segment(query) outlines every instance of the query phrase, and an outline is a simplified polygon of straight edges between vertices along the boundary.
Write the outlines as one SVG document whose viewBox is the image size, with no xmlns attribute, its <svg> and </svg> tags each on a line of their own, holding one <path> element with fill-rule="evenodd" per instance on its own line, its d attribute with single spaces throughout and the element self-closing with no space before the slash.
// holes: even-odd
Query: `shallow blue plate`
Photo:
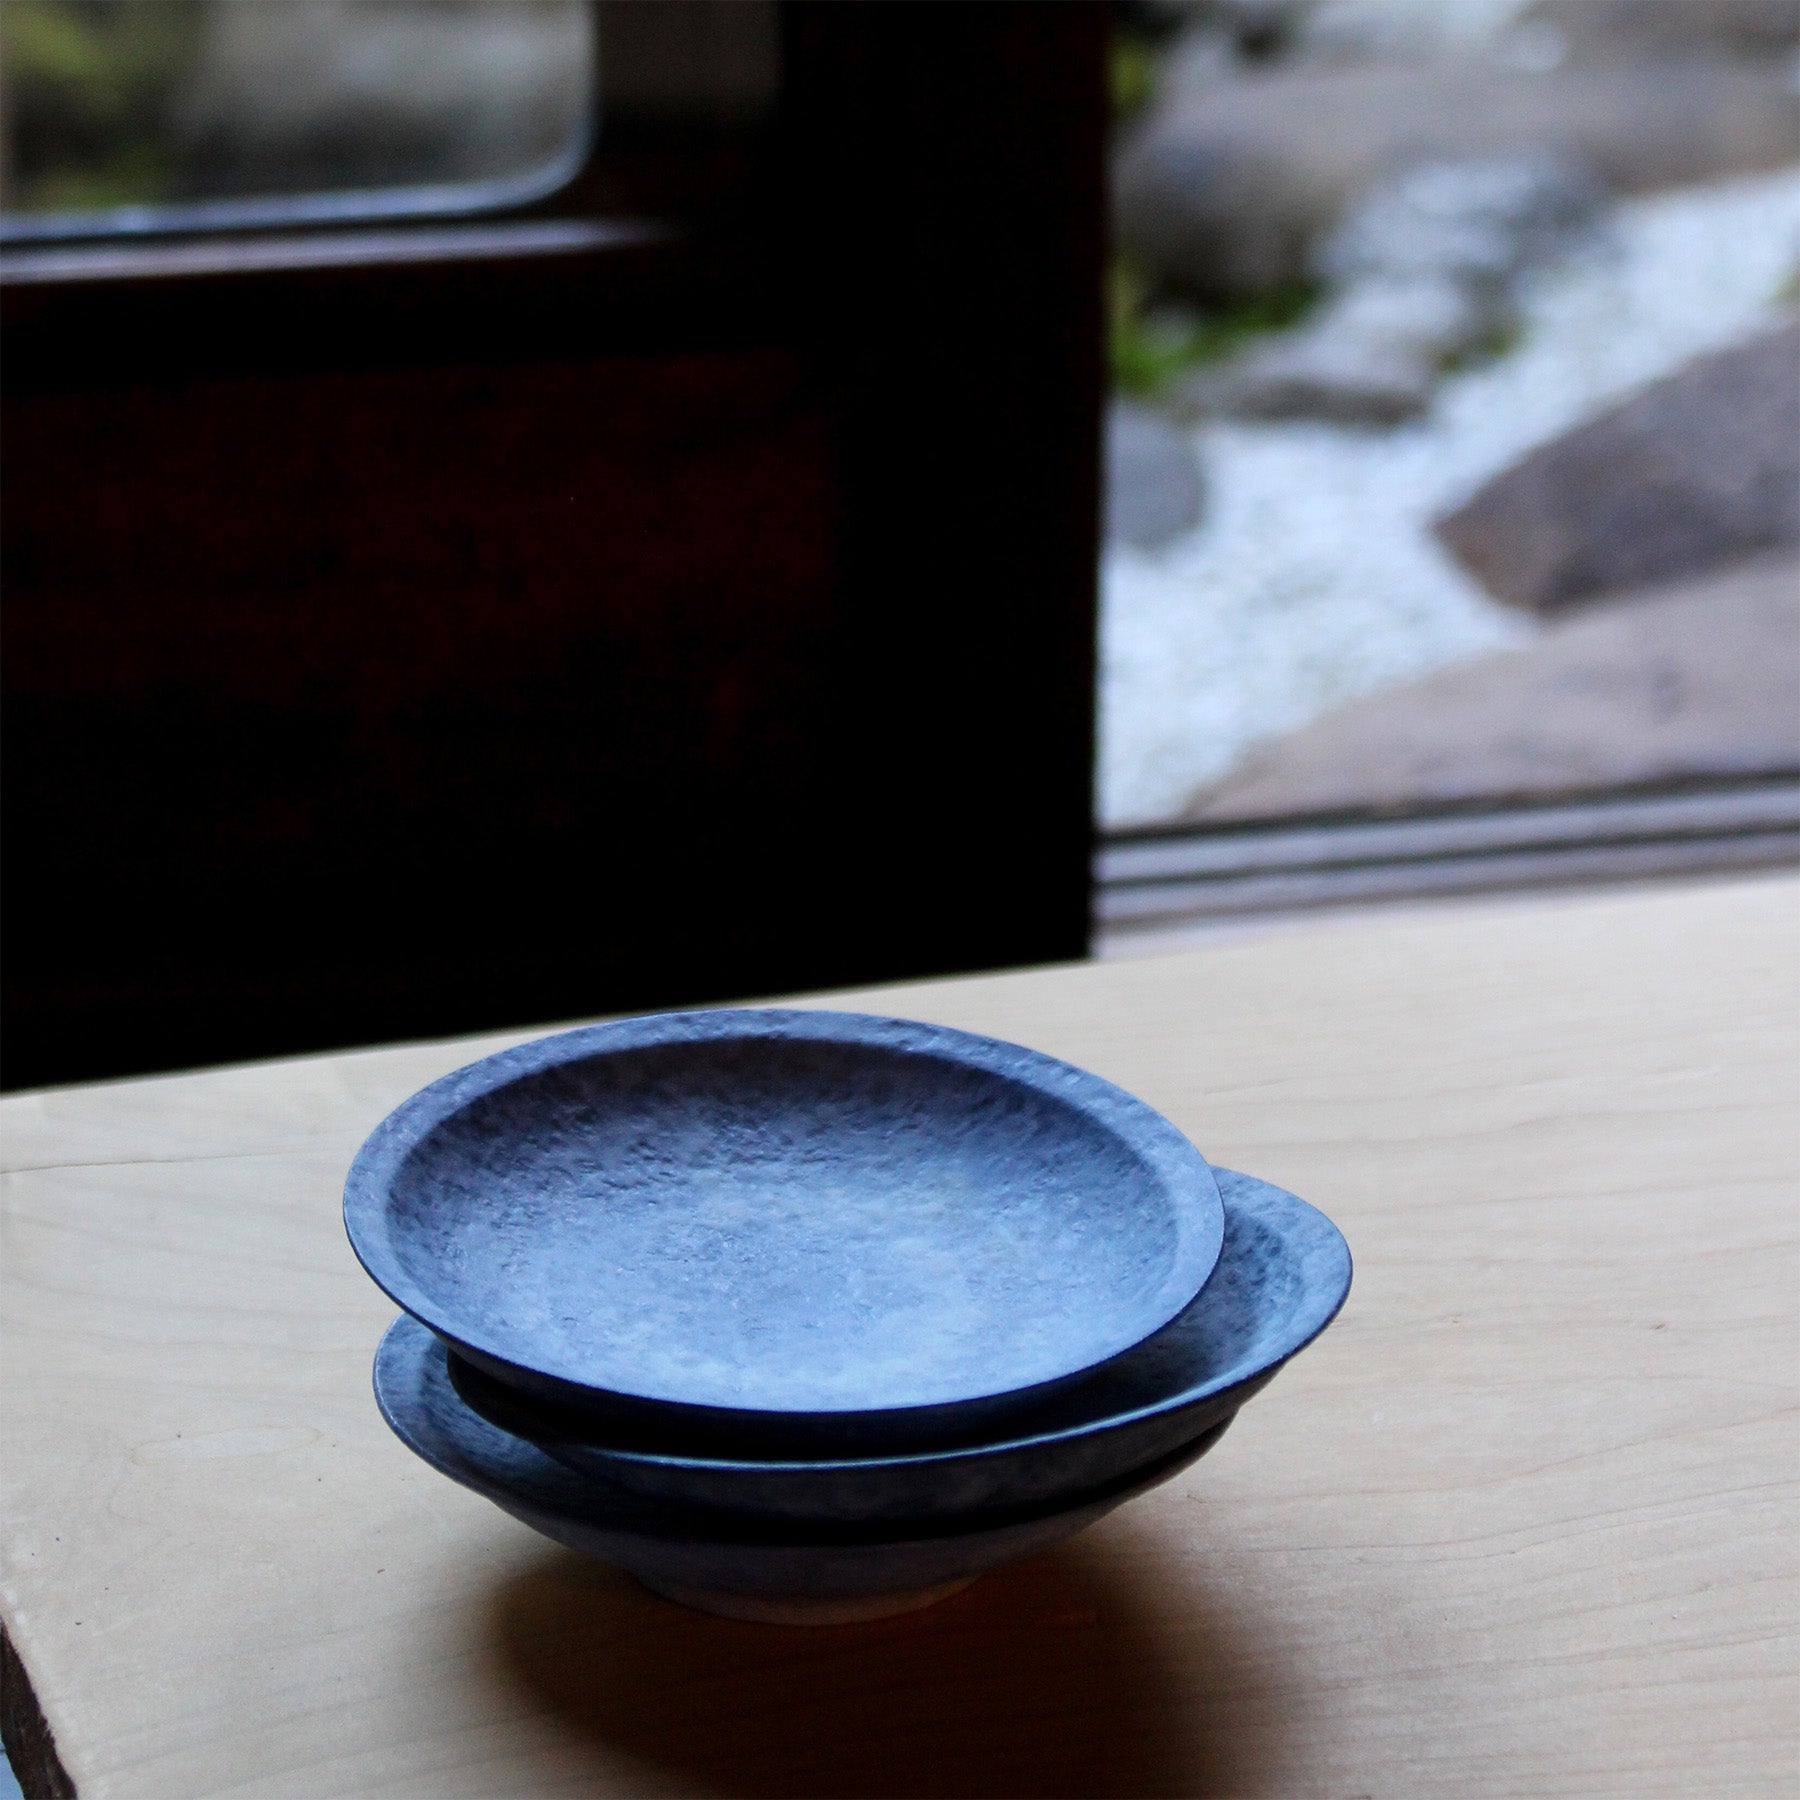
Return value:
<svg viewBox="0 0 1800 1800">
<path fill-rule="evenodd" d="M 999 1435 L 955 1448 L 881 1457 L 793 1460 L 693 1456 L 654 1445 L 596 1441 L 583 1415 L 534 1404 L 451 1357 L 450 1376 L 460 1395 L 493 1424 L 530 1439 L 567 1466 L 650 1497 L 775 1519 L 843 1522 L 954 1517 L 981 1508 L 1037 1506 L 1114 1481 L 1174 1450 L 1233 1413 L 1329 1324 L 1348 1294 L 1352 1263 L 1342 1236 L 1324 1215 L 1284 1190 L 1231 1171 L 1217 1170 L 1226 1218 L 1223 1254 L 1203 1293 L 1170 1325 L 1134 1350 L 1006 1421 Z"/>
<path fill-rule="evenodd" d="M 1117 1356 L 1166 1324 L 1194 1298 L 1218 1259 L 1224 1216 L 1211 1168 L 1179 1131 L 1142 1102 L 1088 1073 L 1016 1045 L 909 1021 L 828 1012 L 729 1010 L 653 1016 L 579 1030 L 503 1052 L 433 1083 L 389 1115 L 358 1153 L 345 1189 L 345 1223 L 359 1259 L 394 1300 L 493 1377 L 541 1397 L 587 1408 L 615 1432 L 655 1431 L 689 1445 L 881 1450 L 954 1436 Z"/>
<path fill-rule="evenodd" d="M 760 1522 L 654 1500 L 577 1473 L 472 1413 L 449 1384 L 443 1343 L 404 1316 L 390 1327 L 377 1353 L 374 1377 L 377 1402 L 396 1435 L 428 1464 L 540 1532 L 585 1555 L 626 1569 L 650 1587 L 685 1603 L 744 1617 L 817 1623 L 876 1616 L 928 1603 L 992 1568 L 1051 1547 L 1190 1464 L 1222 1436 L 1228 1418 L 1172 1454 L 1120 1481 L 1047 1507 L 992 1510 L 955 1520 L 859 1529 Z"/>
</svg>

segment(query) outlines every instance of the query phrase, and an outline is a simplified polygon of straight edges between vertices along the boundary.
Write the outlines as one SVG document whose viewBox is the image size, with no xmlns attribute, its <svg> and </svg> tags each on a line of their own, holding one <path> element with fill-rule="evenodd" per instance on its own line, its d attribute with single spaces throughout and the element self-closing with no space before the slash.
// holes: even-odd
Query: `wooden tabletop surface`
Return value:
<svg viewBox="0 0 1800 1800">
<path fill-rule="evenodd" d="M 1095 1069 L 1161 1107 L 1216 1160 L 1291 1186 L 1341 1223 L 1358 1267 L 1340 1322 L 1249 1408 L 1215 1455 L 1072 1542 L 917 1615 L 815 1631 L 734 1623 L 681 1610 L 554 1546 L 411 1458 L 375 1413 L 368 1363 L 392 1310 L 351 1258 L 338 1216 L 343 1172 L 365 1131 L 416 1086 L 504 1040 L 414 1046 L 9 1098 L 0 1109 L 5 1161 L 0 1614 L 82 1800 L 106 1796 L 699 1794 L 1771 1794 L 1800 1788 L 1797 1515 L 1800 1232 L 1794 1181 L 1800 1066 L 1800 883 L 1782 879 L 1233 938 L 1181 956 L 910 986 L 848 1001 L 1014 1038 Z"/>
</svg>

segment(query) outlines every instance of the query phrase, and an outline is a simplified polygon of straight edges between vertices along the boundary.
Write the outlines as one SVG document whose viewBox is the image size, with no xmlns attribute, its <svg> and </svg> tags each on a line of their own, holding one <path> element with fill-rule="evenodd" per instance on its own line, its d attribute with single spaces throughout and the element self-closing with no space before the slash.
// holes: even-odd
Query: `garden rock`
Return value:
<svg viewBox="0 0 1800 1800">
<path fill-rule="evenodd" d="M 1201 513 L 1202 487 L 1191 436 L 1153 412 L 1116 402 L 1109 411 L 1106 434 L 1105 513 L 1107 542 L 1142 550 L 1156 550 L 1197 523 Z"/>
<path fill-rule="evenodd" d="M 1187 88 L 1170 81 L 1163 99 L 1123 144 L 1115 166 L 1115 220 L 1119 243 L 1155 283 L 1207 304 L 1276 294 L 1309 278 L 1316 242 L 1374 182 L 1423 163 L 1481 163 L 1543 149 L 1592 167 L 1610 189 L 1634 193 L 1783 165 L 1800 154 L 1800 98 L 1785 69 L 1722 60 L 1565 67 L 1536 73 L 1473 58 L 1335 68 L 1277 66 Z"/>
<path fill-rule="evenodd" d="M 1442 368 L 1496 341 L 1513 324 L 1512 285 L 1523 268 L 1543 258 L 1592 220 L 1603 194 L 1595 172 L 1565 155 L 1531 152 L 1482 162 L 1428 164 L 1377 186 L 1327 240 L 1317 260 L 1320 273 L 1340 286 L 1328 304 L 1299 330 L 1253 349 L 1226 370 L 1191 382 L 1182 396 L 1189 407 L 1262 418 L 1307 416 L 1348 423 L 1391 424 L 1424 408 Z"/>
<path fill-rule="evenodd" d="M 1701 358 L 1522 458 L 1435 525 L 1438 536 L 1455 557 L 1497 598 L 1538 613 L 1552 613 L 1611 590 L 1699 571 L 1771 546 L 1800 542 L 1800 324 L 1790 324 L 1735 347 Z"/>
<path fill-rule="evenodd" d="M 1702 55 L 1791 60 L 1800 48 L 1800 0 L 1537 0 L 1517 21 L 1519 31 L 1553 32 L 1564 56 L 1579 61 L 1615 61 L 1625 58 L 1667 58 Z"/>
<path fill-rule="evenodd" d="M 1370 321 L 1328 310 L 1317 323 L 1262 344 L 1221 370 L 1202 370 L 1182 384 L 1175 398 L 1184 411 L 1268 420 L 1311 418 L 1347 425 L 1388 426 L 1416 414 L 1428 404 L 1437 374 L 1433 359 L 1406 340 L 1412 314 L 1403 308 L 1393 330 L 1367 329 Z"/>
<path fill-rule="evenodd" d="M 1396 812 L 1437 805 L 1564 796 L 1642 785 L 1800 771 L 1800 562 L 1784 557 L 1755 560 L 1697 580 L 1624 595 L 1553 626 L 1529 647 L 1489 655 L 1350 704 L 1253 754 L 1191 801 L 1185 817 L 1203 823 L 1311 815 Z"/>
<path fill-rule="evenodd" d="M 1528 0 L 1305 0 L 1288 33 L 1294 55 L 1317 61 L 1422 59 L 1487 49 L 1498 44 Z"/>
</svg>

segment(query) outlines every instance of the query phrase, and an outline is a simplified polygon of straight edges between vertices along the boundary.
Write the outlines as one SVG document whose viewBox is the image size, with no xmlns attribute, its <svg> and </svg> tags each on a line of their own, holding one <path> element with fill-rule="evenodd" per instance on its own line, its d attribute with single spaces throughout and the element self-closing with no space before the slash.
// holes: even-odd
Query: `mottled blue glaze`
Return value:
<svg viewBox="0 0 1800 1800">
<path fill-rule="evenodd" d="M 1349 1291 L 1352 1263 L 1342 1236 L 1327 1218 L 1295 1196 L 1245 1175 L 1216 1170 L 1227 1217 L 1222 1257 L 1204 1291 L 1177 1319 L 1142 1345 L 1006 1420 L 1001 1435 L 946 1450 L 864 1458 L 783 1460 L 694 1456 L 670 1446 L 595 1442 L 582 1416 L 521 1403 L 513 1391 L 452 1367 L 458 1391 L 492 1422 L 534 1441 L 571 1467 L 647 1496 L 774 1519 L 844 1521 L 947 1518 L 985 1508 L 1035 1506 L 1113 1481 L 1173 1451 L 1233 1412 L 1332 1321 Z"/>
<path fill-rule="evenodd" d="M 476 1416 L 459 1400 L 447 1377 L 443 1343 L 404 1316 L 390 1327 L 376 1356 L 375 1393 L 382 1412 L 399 1438 L 428 1464 L 543 1534 L 583 1554 L 627 1570 L 654 1588 L 722 1595 L 817 1599 L 917 1593 L 969 1578 L 1056 1544 L 1192 1462 L 1222 1436 L 1227 1420 L 1157 1464 L 1106 1487 L 1044 1508 L 989 1512 L 959 1519 L 883 1528 L 773 1524 L 672 1505 L 584 1477 Z"/>
<path fill-rule="evenodd" d="M 366 1269 L 395 1300 L 491 1375 L 533 1394 L 596 1411 L 613 1431 L 676 1430 L 686 1443 L 782 1443 L 843 1449 L 924 1441 L 990 1416 L 1119 1355 L 1182 1311 L 1214 1267 L 1224 1228 L 1217 1188 L 1205 1159 L 1154 1110 L 1093 1075 L 1018 1046 L 914 1022 L 826 1012 L 733 1010 L 651 1016 L 571 1032 L 491 1056 L 424 1089 L 387 1118 L 359 1152 L 345 1189 L 346 1229 Z"/>
</svg>

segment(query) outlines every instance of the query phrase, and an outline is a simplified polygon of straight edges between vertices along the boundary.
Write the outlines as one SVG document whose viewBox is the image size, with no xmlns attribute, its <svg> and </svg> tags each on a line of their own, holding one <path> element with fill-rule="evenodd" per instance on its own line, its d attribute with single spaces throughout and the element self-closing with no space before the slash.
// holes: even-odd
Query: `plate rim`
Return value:
<svg viewBox="0 0 1800 1800">
<path fill-rule="evenodd" d="M 641 1015 L 576 1027 L 502 1049 L 446 1073 L 410 1095 L 384 1117 L 359 1147 L 345 1180 L 342 1217 L 351 1247 L 368 1276 L 398 1305 L 435 1333 L 481 1359 L 571 1392 L 742 1421 L 846 1427 L 857 1421 L 922 1419 L 955 1408 L 1022 1402 L 1101 1367 L 1159 1330 L 1188 1306 L 1212 1275 L 1224 1240 L 1224 1209 L 1213 1168 L 1197 1147 L 1160 1112 L 1105 1078 L 1028 1046 L 927 1021 L 833 1009 L 749 1007 L 693 1009 Z M 474 1101 L 513 1083 L 589 1057 L 671 1045 L 759 1039 L 852 1044 L 950 1062 L 1028 1089 L 1071 1108 L 1119 1142 L 1147 1168 L 1169 1199 L 1177 1228 L 1177 1247 L 1153 1300 L 1095 1356 L 1025 1384 L 893 1405 L 785 1408 L 732 1405 L 636 1386 L 596 1382 L 567 1367 L 547 1367 L 509 1336 L 504 1320 L 470 1320 L 439 1301 L 404 1265 L 387 1230 L 389 1185 L 405 1160 L 428 1133 Z"/>
<path fill-rule="evenodd" d="M 396 1355 L 415 1366 L 420 1345 L 404 1343 L 405 1328 L 424 1329 L 406 1314 L 391 1321 L 378 1344 L 371 1375 L 377 1411 L 401 1444 L 442 1477 L 519 1516 L 515 1508 L 645 1542 L 728 1546 L 751 1551 L 874 1550 L 906 1544 L 953 1543 L 1065 1516 L 1104 1501 L 1121 1501 L 1161 1481 L 1213 1446 L 1235 1420 L 1236 1411 L 1208 1423 L 1195 1437 L 1140 1464 L 1073 1494 L 1018 1505 L 976 1509 L 967 1515 L 899 1521 L 850 1522 L 771 1520 L 655 1501 L 595 1478 L 579 1476 L 524 1439 L 556 1485 L 614 1501 L 610 1513 L 564 1503 L 556 1496 L 516 1486 L 451 1438 L 449 1456 L 429 1442 L 416 1421 L 396 1416 L 395 1397 L 387 1383 Z M 507 1436 L 458 1399 L 456 1404 L 490 1431 Z"/>
</svg>

